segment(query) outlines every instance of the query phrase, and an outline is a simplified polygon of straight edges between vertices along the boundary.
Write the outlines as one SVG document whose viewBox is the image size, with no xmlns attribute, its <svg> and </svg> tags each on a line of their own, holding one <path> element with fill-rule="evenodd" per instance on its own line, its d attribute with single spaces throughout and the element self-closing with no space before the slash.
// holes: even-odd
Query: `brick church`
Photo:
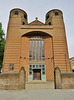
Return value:
<svg viewBox="0 0 74 100">
<path fill-rule="evenodd" d="M 66 37 L 65 28 L 63 19 L 63 15 L 62 11 L 61 11 L 57 9 L 50 10 L 45 16 L 45 23 L 42 22 L 37 19 L 30 23 L 28 23 L 28 19 L 27 14 L 24 10 L 18 9 L 12 9 L 10 13 L 9 20 L 8 24 L 6 41 L 5 50 L 4 54 L 3 67 L 2 71 L 5 73 L 14 73 L 19 72 L 19 71 L 23 65 L 24 69 L 25 67 L 26 75 L 26 81 L 29 82 L 33 80 L 51 81 L 54 81 L 54 71 L 56 67 L 60 67 L 58 68 L 62 71 L 60 72 L 70 72 L 71 70 L 70 66 L 69 65 L 69 60 L 67 44 Z"/>
</svg>

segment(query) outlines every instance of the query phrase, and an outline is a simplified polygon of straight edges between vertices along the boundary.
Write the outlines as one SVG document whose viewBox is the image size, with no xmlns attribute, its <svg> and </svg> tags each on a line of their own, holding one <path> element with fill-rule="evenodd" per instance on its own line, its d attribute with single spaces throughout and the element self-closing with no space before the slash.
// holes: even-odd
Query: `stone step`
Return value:
<svg viewBox="0 0 74 100">
<path fill-rule="evenodd" d="M 44 82 L 46 81 L 36 80 L 34 80 L 30 82 L 26 82 L 26 84 L 25 88 L 28 89 L 54 89 L 54 81 L 48 81 Z"/>
</svg>

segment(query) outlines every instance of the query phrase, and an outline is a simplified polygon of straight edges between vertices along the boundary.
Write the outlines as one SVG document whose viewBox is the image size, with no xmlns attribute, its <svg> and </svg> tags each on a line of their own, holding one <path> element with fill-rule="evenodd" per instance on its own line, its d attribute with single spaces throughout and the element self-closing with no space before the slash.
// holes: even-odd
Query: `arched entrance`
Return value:
<svg viewBox="0 0 74 100">
<path fill-rule="evenodd" d="M 33 32 L 26 33 L 26 34 L 22 36 L 22 51 L 23 53 L 24 51 L 24 55 L 22 52 L 23 55 L 23 56 L 27 59 L 23 60 L 23 66 L 26 66 L 25 68 L 27 71 L 26 70 L 27 75 L 26 73 L 26 78 L 27 78 L 29 82 L 33 80 L 41 80 L 45 81 L 54 80 L 54 75 L 53 71 L 54 73 L 53 69 L 54 71 L 53 66 L 53 58 L 51 62 L 51 59 L 48 59 L 53 57 L 53 49 L 52 36 L 44 32 L 38 31 L 31 31 Z M 28 69 L 27 67 L 28 65 Z M 25 64 L 26 62 L 26 65 Z"/>
</svg>

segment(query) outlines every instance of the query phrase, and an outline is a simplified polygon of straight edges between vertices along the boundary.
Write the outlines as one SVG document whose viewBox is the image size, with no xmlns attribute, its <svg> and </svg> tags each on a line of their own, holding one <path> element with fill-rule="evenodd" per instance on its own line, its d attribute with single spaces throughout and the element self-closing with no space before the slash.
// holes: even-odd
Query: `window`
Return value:
<svg viewBox="0 0 74 100">
<path fill-rule="evenodd" d="M 11 64 L 9 64 L 9 70 L 11 70 Z"/>
<path fill-rule="evenodd" d="M 39 61 L 41 61 L 41 41 L 39 39 Z"/>
<path fill-rule="evenodd" d="M 24 17 L 26 20 L 27 17 L 24 13 Z"/>
<path fill-rule="evenodd" d="M 29 65 L 29 75 L 33 74 L 32 73 L 32 65 Z"/>
<path fill-rule="evenodd" d="M 42 39 L 42 36 L 31 36 L 31 39 Z"/>
<path fill-rule="evenodd" d="M 30 69 L 32 66 L 33 65 L 30 65 Z"/>
<path fill-rule="evenodd" d="M 30 76 L 32 73 L 33 72 L 29 72 Z"/>
<path fill-rule="evenodd" d="M 23 25 L 25 25 L 24 21 L 22 24 Z"/>
<path fill-rule="evenodd" d="M 44 60 L 44 40 L 42 40 L 42 60 Z"/>
<path fill-rule="evenodd" d="M 42 36 L 31 36 L 30 39 L 30 43 L 29 56 L 29 60 L 32 61 L 33 60 L 34 61 L 38 61 L 45 60 L 44 57 L 44 41 Z"/>
<path fill-rule="evenodd" d="M 71 63 L 74 65 L 74 62 Z"/>
<path fill-rule="evenodd" d="M 45 72 L 42 72 L 42 74 L 45 74 Z"/>
<path fill-rule="evenodd" d="M 36 61 L 38 61 L 38 40 L 36 40 Z"/>
<path fill-rule="evenodd" d="M 35 41 L 33 39 L 33 62 L 35 59 Z"/>
<path fill-rule="evenodd" d="M 44 68 L 44 65 L 42 65 L 42 68 Z"/>
<path fill-rule="evenodd" d="M 12 70 L 14 70 L 14 64 L 12 64 Z"/>
<path fill-rule="evenodd" d="M 18 11 L 15 11 L 15 15 L 18 15 Z"/>
<path fill-rule="evenodd" d="M 36 65 L 36 68 L 38 68 L 38 65 Z"/>
<path fill-rule="evenodd" d="M 51 25 L 51 22 L 49 22 L 49 25 Z"/>
<path fill-rule="evenodd" d="M 38 66 L 41 68 L 41 65 Z"/>
<path fill-rule="evenodd" d="M 45 68 L 42 68 L 43 71 L 45 71 Z"/>
<path fill-rule="evenodd" d="M 74 66 L 72 66 L 72 69 L 74 69 Z"/>
<path fill-rule="evenodd" d="M 35 66 L 36 65 L 33 65 L 33 69 Z"/>
<path fill-rule="evenodd" d="M 48 20 L 49 16 L 48 14 L 46 18 L 47 18 Z"/>
<path fill-rule="evenodd" d="M 58 14 L 59 16 L 58 12 L 55 12 L 56 17 Z"/>
<path fill-rule="evenodd" d="M 41 70 L 41 74 L 45 75 L 46 71 L 45 68 L 45 64 L 41 63 L 33 63 L 35 64 L 30 63 L 29 66 L 29 70 L 28 71 L 29 75 L 33 75 L 33 72 L 35 68 L 36 70 L 39 69 Z"/>
<path fill-rule="evenodd" d="M 9 64 L 9 71 L 13 71 L 14 69 L 14 64 Z"/>
<path fill-rule="evenodd" d="M 30 39 L 30 48 L 29 52 L 30 50 L 29 55 L 29 59 L 31 62 L 32 58 L 32 41 Z"/>
</svg>

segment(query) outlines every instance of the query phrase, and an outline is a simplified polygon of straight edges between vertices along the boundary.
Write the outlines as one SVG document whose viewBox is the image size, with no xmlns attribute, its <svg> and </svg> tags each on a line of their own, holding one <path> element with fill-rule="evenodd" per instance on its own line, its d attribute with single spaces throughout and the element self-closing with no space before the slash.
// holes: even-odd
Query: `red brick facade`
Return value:
<svg viewBox="0 0 74 100">
<path fill-rule="evenodd" d="M 63 19 L 63 15 L 61 11 L 59 10 L 53 10 L 49 11 L 46 15 L 46 20 L 45 24 L 37 20 L 33 21 L 32 23 L 28 24 L 27 19 L 27 13 L 20 9 L 14 9 L 10 12 L 10 16 L 8 25 L 6 41 L 4 56 L 3 68 L 3 72 L 15 72 L 19 72 L 19 71 L 23 65 L 24 69 L 25 67 L 26 73 L 26 81 L 28 81 L 28 64 L 31 63 L 45 63 L 46 65 L 46 79 L 47 81 L 54 80 L 54 68 L 58 66 L 60 68 L 61 72 L 70 72 L 69 60 L 67 44 L 65 30 Z M 44 50 L 45 60 L 43 61 L 29 61 L 29 50 L 30 46 L 29 42 L 30 40 L 29 35 L 33 34 L 32 35 L 38 34 L 43 36 L 44 38 Z M 11 70 L 9 71 L 9 64 L 14 64 L 14 70 L 12 71 Z M 15 13 L 17 10 L 18 14 Z M 50 56 L 50 60 L 49 58 Z"/>
</svg>

